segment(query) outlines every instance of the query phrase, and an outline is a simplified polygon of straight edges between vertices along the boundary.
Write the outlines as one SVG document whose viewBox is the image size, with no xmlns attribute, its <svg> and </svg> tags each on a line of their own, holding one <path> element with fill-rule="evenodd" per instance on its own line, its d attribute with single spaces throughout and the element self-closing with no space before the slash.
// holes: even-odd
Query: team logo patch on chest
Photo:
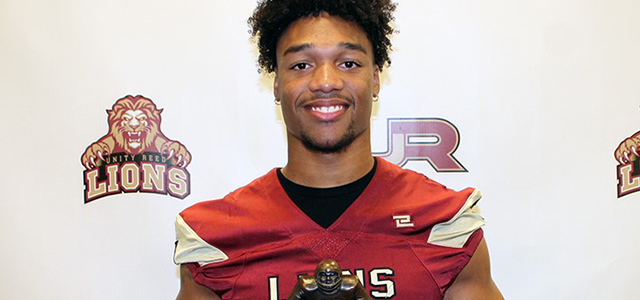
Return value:
<svg viewBox="0 0 640 300">
<path fill-rule="evenodd" d="M 107 134 L 88 146 L 81 157 L 82 165 L 87 169 L 83 173 L 85 189 L 84 198 L 85 203 L 113 194 L 139 192 L 166 194 L 176 198 L 183 199 L 190 194 L 190 175 L 186 168 L 191 161 L 191 155 L 185 146 L 180 142 L 167 138 L 160 130 L 161 117 L 162 109 L 157 109 L 156 105 L 149 99 L 142 96 L 129 96 L 116 100 L 111 110 L 107 110 L 109 130 Z"/>
<path fill-rule="evenodd" d="M 412 222 L 411 217 L 410 215 L 393 215 L 393 220 L 395 220 L 396 228 L 413 227 L 414 227 L 414 223 Z"/>
</svg>

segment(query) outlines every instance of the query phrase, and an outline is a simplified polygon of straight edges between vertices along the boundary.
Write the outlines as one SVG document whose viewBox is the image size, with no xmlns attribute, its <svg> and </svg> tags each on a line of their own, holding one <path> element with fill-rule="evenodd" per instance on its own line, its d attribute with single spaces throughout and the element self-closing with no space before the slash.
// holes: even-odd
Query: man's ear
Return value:
<svg viewBox="0 0 640 300">
<path fill-rule="evenodd" d="M 374 80 L 373 93 L 375 95 L 379 95 L 380 89 L 380 70 L 378 66 L 377 65 L 373 71 L 373 82 Z"/>
<path fill-rule="evenodd" d="M 277 66 L 274 70 L 274 76 L 273 87 L 273 91 L 275 99 L 278 99 L 279 91 L 279 82 L 278 84 L 279 78 Z"/>
</svg>

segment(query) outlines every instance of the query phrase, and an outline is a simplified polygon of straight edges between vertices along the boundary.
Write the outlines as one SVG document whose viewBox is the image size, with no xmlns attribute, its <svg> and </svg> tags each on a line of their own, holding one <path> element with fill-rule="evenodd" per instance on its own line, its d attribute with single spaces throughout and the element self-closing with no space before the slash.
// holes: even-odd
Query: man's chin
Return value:
<svg viewBox="0 0 640 300">
<path fill-rule="evenodd" d="M 302 137 L 302 141 L 304 145 L 307 149 L 317 153 L 328 154 L 335 154 L 343 152 L 352 144 L 355 139 L 355 136 L 348 134 L 342 137 L 341 139 L 333 141 L 318 141 L 314 140 L 303 134 Z"/>
</svg>

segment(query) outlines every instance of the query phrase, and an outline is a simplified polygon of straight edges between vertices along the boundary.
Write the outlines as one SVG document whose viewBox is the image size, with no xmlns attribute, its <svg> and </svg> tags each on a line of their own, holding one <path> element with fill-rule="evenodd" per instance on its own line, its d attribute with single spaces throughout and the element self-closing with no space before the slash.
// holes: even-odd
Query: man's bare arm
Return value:
<svg viewBox="0 0 640 300">
<path fill-rule="evenodd" d="M 193 280 L 192 275 L 188 268 L 184 265 L 180 265 L 180 276 L 181 288 L 176 300 L 220 300 L 220 298 L 212 291 L 208 288 L 197 283 Z"/>
<path fill-rule="evenodd" d="M 444 298 L 446 300 L 505 300 L 491 277 L 490 266 L 490 261 L 486 243 L 483 238 L 467 266 L 461 272 L 455 280 L 451 287 L 447 291 Z"/>
</svg>

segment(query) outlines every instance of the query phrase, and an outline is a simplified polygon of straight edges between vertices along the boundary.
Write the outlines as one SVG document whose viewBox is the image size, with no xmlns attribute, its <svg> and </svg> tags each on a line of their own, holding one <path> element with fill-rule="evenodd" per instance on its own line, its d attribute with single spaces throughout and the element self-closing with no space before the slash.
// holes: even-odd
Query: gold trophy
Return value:
<svg viewBox="0 0 640 300">
<path fill-rule="evenodd" d="M 304 299 L 309 300 L 372 300 L 356 276 L 352 275 L 343 275 L 340 267 L 336 261 L 331 259 L 325 259 L 319 263 L 313 276 L 309 275 L 300 276 L 296 285 L 287 299 L 288 300 L 300 300 Z"/>
</svg>

